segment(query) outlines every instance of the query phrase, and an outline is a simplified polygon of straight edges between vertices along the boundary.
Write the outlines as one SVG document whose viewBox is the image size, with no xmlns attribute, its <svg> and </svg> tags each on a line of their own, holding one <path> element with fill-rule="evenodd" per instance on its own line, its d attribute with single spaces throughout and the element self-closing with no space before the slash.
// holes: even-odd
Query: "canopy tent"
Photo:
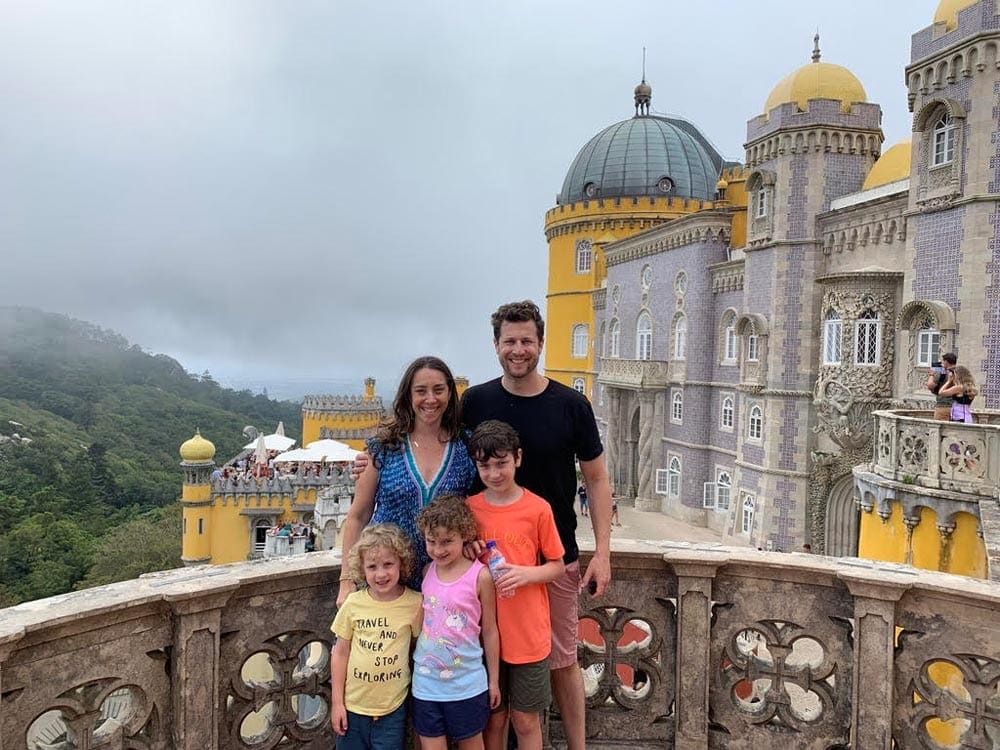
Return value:
<svg viewBox="0 0 1000 750">
<path fill-rule="evenodd" d="M 285 451 L 291 448 L 296 442 L 294 438 L 287 437 L 282 434 L 274 433 L 272 434 L 259 436 L 256 440 L 251 442 L 244 446 L 244 450 L 248 450 L 257 449 L 263 440 L 264 449 L 268 451 Z"/>
<path fill-rule="evenodd" d="M 318 453 L 323 456 L 323 462 L 352 462 L 359 453 L 359 451 L 353 449 L 345 443 L 331 439 L 323 439 L 311 442 L 307 445 L 307 449 L 311 452 Z"/>
<path fill-rule="evenodd" d="M 323 455 L 309 449 L 299 448 L 278 454 L 274 459 L 275 464 L 294 462 L 318 462 L 322 461 Z"/>
</svg>

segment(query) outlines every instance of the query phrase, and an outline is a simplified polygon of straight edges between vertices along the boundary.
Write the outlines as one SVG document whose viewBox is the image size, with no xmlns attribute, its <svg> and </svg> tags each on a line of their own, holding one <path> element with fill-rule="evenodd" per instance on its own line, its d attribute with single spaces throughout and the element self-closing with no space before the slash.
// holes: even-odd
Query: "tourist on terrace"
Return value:
<svg viewBox="0 0 1000 750">
<path fill-rule="evenodd" d="M 447 365 L 438 357 L 424 356 L 411 363 L 401 379 L 393 405 L 392 414 L 379 428 L 375 437 L 366 441 L 367 452 L 372 457 L 356 480 L 355 495 L 344 524 L 342 559 L 346 559 L 366 524 L 393 523 L 401 527 L 410 538 L 418 554 L 418 562 L 405 584 L 419 591 L 424 567 L 429 561 L 425 543 L 415 524 L 416 514 L 437 495 L 450 493 L 467 494 L 475 474 L 475 467 L 460 436 L 459 400 L 453 376 Z M 342 570 L 337 603 L 339 607 L 355 589 L 355 583 L 347 572 Z"/>
<path fill-rule="evenodd" d="M 951 419 L 951 409 L 953 402 L 952 397 L 942 394 L 942 390 L 949 378 L 952 369 L 956 366 L 957 356 L 950 352 L 943 355 L 940 362 L 933 364 L 928 376 L 926 386 L 936 397 L 934 412 L 934 420 L 947 421 Z"/>
<path fill-rule="evenodd" d="M 939 396 L 945 396 L 951 398 L 953 402 L 950 411 L 950 421 L 957 422 L 972 423 L 971 403 L 978 393 L 978 388 L 970 371 L 965 366 L 957 365 L 950 372 L 946 384 L 939 390 Z"/>
</svg>

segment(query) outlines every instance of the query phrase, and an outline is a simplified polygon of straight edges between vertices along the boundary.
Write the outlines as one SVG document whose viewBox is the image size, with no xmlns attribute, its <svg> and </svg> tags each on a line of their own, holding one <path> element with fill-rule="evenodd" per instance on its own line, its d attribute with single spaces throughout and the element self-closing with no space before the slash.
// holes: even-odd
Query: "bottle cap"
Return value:
<svg viewBox="0 0 1000 750">
<path fill-rule="evenodd" d="M 496 547 L 496 543 L 495 540 L 490 540 L 486 542 L 486 547 L 488 548 L 492 548 Z"/>
</svg>

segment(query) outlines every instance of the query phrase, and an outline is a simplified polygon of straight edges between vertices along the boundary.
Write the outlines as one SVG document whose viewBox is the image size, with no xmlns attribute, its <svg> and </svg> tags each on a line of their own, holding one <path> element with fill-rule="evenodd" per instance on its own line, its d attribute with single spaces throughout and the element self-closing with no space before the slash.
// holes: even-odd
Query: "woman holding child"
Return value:
<svg viewBox="0 0 1000 750">
<path fill-rule="evenodd" d="M 460 436 L 459 400 L 453 376 L 447 365 L 438 357 L 426 356 L 417 359 L 408 366 L 401 379 L 393 405 L 393 415 L 381 425 L 376 436 L 367 442 L 367 449 L 372 458 L 356 481 L 355 496 L 344 525 L 343 536 L 343 558 L 347 559 L 363 528 L 368 524 L 393 523 L 403 529 L 417 552 L 417 562 L 405 584 L 419 591 L 422 572 L 429 560 L 423 539 L 416 525 L 417 514 L 437 495 L 449 493 L 466 494 L 475 475 L 475 467 Z M 342 573 L 337 601 L 338 607 L 355 589 L 355 582 L 348 573 Z"/>
</svg>

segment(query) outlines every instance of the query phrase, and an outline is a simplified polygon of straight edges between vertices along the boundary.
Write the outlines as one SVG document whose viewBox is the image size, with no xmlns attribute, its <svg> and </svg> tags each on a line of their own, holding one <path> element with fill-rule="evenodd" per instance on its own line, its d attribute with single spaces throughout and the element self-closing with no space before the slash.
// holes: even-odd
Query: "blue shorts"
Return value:
<svg viewBox="0 0 1000 750">
<path fill-rule="evenodd" d="M 336 743 L 337 750 L 398 750 L 403 747 L 406 725 L 406 702 L 390 713 L 379 717 L 372 717 L 347 711 L 348 729 L 344 736 L 337 738 Z"/>
<path fill-rule="evenodd" d="M 489 692 L 485 691 L 479 695 L 466 699 L 454 701 L 429 701 L 414 697 L 412 701 L 412 713 L 414 729 L 418 735 L 429 738 L 446 736 L 450 740 L 460 741 L 476 736 L 484 731 L 489 717 Z"/>
</svg>

